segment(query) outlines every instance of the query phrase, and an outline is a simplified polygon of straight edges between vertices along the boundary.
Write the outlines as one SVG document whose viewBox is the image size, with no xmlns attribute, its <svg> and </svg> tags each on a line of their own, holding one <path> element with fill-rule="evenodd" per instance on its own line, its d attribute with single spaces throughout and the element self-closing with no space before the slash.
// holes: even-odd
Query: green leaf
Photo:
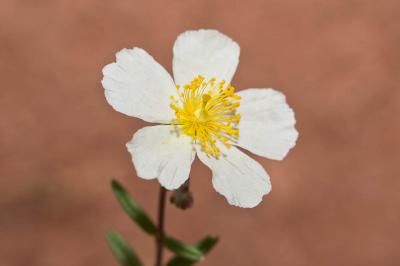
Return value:
<svg viewBox="0 0 400 266">
<path fill-rule="evenodd" d="M 195 245 L 204 255 L 208 253 L 215 245 L 218 241 L 219 240 L 218 237 L 208 236 L 201 240 Z"/>
<path fill-rule="evenodd" d="M 167 236 L 166 235 L 163 239 L 163 243 L 165 247 L 177 255 L 184 258 L 196 261 L 202 259 L 203 255 L 199 248 L 196 247 L 191 245 L 188 245 L 174 238 Z"/>
<path fill-rule="evenodd" d="M 195 246 L 205 255 L 213 248 L 218 241 L 218 237 L 207 236 L 198 242 Z M 175 256 L 168 262 L 167 266 L 190 266 L 196 263 L 198 261 L 186 258 L 179 256 Z"/>
<path fill-rule="evenodd" d="M 143 230 L 152 235 L 156 235 L 157 232 L 157 228 L 148 215 L 144 211 L 129 195 L 122 185 L 115 180 L 112 180 L 112 188 L 115 195 L 120 204 L 132 220 L 136 222 Z"/>
<path fill-rule="evenodd" d="M 112 251 L 112 252 L 116 258 L 122 266 L 143 266 L 143 265 L 133 250 L 122 237 L 122 236 L 115 231 L 113 230 L 108 230 L 106 236 L 108 244 Z"/>
</svg>

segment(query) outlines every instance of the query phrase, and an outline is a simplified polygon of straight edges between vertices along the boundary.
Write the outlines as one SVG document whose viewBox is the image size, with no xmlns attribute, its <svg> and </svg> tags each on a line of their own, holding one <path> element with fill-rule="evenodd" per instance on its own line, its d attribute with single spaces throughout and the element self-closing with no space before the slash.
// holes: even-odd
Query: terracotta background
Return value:
<svg viewBox="0 0 400 266">
<path fill-rule="evenodd" d="M 210 171 L 196 160 L 191 177 L 196 207 L 184 212 L 167 205 L 167 231 L 188 242 L 193 242 L 209 233 L 219 235 L 222 241 L 201 265 L 303 266 L 340 265 L 400 265 L 400 172 L 399 168 L 400 122 L 400 2 L 395 0 L 333 1 L 294 0 L 256 1 L 201 1 L 197 0 L 141 1 L 118 0 L 114 1 L 2 0 L 0 4 L 0 172 L 0 266 L 117 265 L 104 241 L 104 231 L 112 226 L 125 234 L 147 265 L 153 265 L 153 241 L 133 225 L 117 204 L 109 188 L 110 178 L 116 177 L 127 186 L 139 203 L 154 216 L 157 200 L 158 184 L 154 181 L 144 181 L 137 178 L 124 144 L 144 122 L 117 113 L 106 103 L 100 83 L 102 66 L 114 60 L 114 53 L 124 47 L 142 46 L 171 71 L 172 45 L 177 35 L 187 29 L 216 28 L 235 39 L 242 46 L 241 61 L 232 85 L 238 88 L 271 87 L 283 90 L 296 113 L 300 137 L 296 147 L 283 162 L 277 162 L 259 158 L 272 177 L 273 190 L 256 209 L 242 209 L 231 207 L 211 186 Z"/>
</svg>

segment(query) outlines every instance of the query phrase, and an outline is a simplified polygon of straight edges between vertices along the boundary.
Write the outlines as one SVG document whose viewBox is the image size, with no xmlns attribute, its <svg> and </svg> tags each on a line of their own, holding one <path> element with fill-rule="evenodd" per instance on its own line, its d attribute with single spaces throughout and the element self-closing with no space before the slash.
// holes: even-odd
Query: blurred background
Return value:
<svg viewBox="0 0 400 266">
<path fill-rule="evenodd" d="M 217 234 L 222 240 L 201 265 L 263 266 L 332 265 L 400 265 L 400 172 L 399 168 L 400 146 L 400 76 L 400 2 L 395 0 L 331 0 L 217 1 L 207 0 L 131 1 L 1 0 L 0 5 L 0 73 L 1 77 L 0 102 L 0 266 L 117 265 L 104 240 L 104 231 L 112 226 L 126 236 L 147 265 L 153 265 L 154 242 L 132 223 L 119 207 L 110 189 L 110 180 L 114 176 L 127 187 L 137 201 L 155 218 L 159 183 L 138 179 L 124 145 L 136 130 L 147 123 L 117 113 L 106 103 L 100 82 L 102 66 L 115 60 L 115 52 L 125 47 L 143 47 L 171 72 L 172 46 L 178 34 L 188 29 L 215 28 L 235 39 L 241 46 L 240 63 L 232 84 L 238 89 L 252 87 L 271 87 L 281 90 L 296 113 L 297 125 L 300 135 L 297 145 L 282 162 L 277 162 L 257 157 L 271 175 L 273 190 L 256 209 L 243 209 L 232 207 L 212 188 L 210 171 L 196 160 L 191 176 L 191 186 L 195 199 L 194 208 L 183 212 L 168 203 L 166 231 L 188 242 L 194 242 L 207 234 Z"/>
</svg>

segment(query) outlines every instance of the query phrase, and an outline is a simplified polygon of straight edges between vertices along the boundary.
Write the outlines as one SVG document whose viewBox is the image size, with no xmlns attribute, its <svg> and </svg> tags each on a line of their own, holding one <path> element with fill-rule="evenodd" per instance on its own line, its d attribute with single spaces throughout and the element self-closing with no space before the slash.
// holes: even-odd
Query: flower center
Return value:
<svg viewBox="0 0 400 266">
<path fill-rule="evenodd" d="M 179 99 L 175 99 L 172 95 L 170 107 L 175 111 L 176 119 L 171 123 L 180 127 L 183 133 L 191 137 L 195 143 L 199 144 L 204 152 L 217 158 L 221 155 L 217 144 L 221 143 L 228 148 L 231 148 L 231 143 L 236 141 L 239 135 L 239 131 L 236 127 L 240 120 L 240 114 L 236 114 L 236 110 L 240 105 L 239 101 L 241 97 L 235 94 L 235 89 L 229 84 L 225 85 L 224 79 L 217 84 L 215 77 L 207 81 L 203 76 L 199 75 L 188 84 L 184 85 L 182 89 L 179 85 L 176 86 L 178 91 Z"/>
</svg>

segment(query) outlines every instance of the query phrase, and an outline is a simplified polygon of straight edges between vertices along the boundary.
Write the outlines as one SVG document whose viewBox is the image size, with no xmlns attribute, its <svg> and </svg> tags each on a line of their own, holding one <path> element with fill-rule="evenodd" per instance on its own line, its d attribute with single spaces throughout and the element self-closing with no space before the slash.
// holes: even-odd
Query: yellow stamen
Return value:
<svg viewBox="0 0 400 266">
<path fill-rule="evenodd" d="M 195 143 L 199 144 L 204 152 L 217 158 L 220 156 L 220 150 L 217 145 L 220 143 L 224 144 L 227 148 L 231 148 L 231 143 L 236 141 L 240 131 L 236 127 L 240 120 L 240 114 L 235 113 L 240 105 L 239 101 L 241 97 L 235 94 L 235 89 L 229 84 L 225 85 L 224 79 L 217 84 L 215 77 L 207 81 L 200 75 L 187 84 L 182 87 L 178 85 L 176 86 L 178 91 L 179 100 L 171 96 L 171 108 L 175 111 L 176 119 L 171 123 L 180 127 L 183 133 L 191 137 Z"/>
</svg>

